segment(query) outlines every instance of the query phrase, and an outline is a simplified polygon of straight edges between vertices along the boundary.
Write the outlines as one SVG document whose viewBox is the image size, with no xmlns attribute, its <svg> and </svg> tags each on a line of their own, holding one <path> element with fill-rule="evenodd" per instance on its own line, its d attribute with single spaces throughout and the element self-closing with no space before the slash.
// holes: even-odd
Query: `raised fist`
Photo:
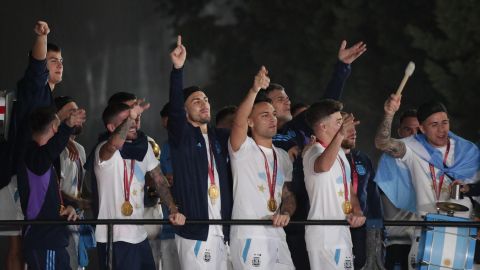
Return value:
<svg viewBox="0 0 480 270">
<path fill-rule="evenodd" d="M 384 111 L 386 115 L 393 116 L 399 109 L 401 101 L 401 95 L 391 94 L 391 95 L 386 101 L 384 105 Z"/>
<path fill-rule="evenodd" d="M 171 59 L 173 64 L 176 69 L 178 69 L 182 68 L 185 62 L 187 53 L 186 49 L 182 44 L 182 39 L 180 35 L 177 38 L 177 45 L 176 47 L 170 54 Z"/>
<path fill-rule="evenodd" d="M 43 21 L 38 21 L 35 26 L 34 28 L 34 32 L 39 36 L 45 36 L 49 34 L 50 30 L 47 23 Z"/>
</svg>

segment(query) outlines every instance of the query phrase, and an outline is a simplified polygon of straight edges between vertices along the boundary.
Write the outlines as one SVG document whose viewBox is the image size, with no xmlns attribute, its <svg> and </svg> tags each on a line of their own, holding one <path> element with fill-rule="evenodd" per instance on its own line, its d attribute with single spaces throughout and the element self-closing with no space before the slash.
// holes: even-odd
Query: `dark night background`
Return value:
<svg viewBox="0 0 480 270">
<path fill-rule="evenodd" d="M 229 104 L 238 104 L 250 86 L 254 75 L 261 64 L 266 66 L 272 81 L 284 85 L 292 101 L 310 103 L 321 96 L 331 76 L 341 40 L 346 39 L 349 47 L 359 41 L 365 41 L 369 50 L 352 64 L 352 73 L 345 86 L 343 98 L 347 111 L 353 112 L 362 122 L 358 129 L 358 147 L 376 158 L 379 153 L 373 147 L 373 135 L 383 113 L 383 102 L 390 93 L 396 90 L 409 60 L 416 62 L 416 69 L 406 86 L 401 110 L 417 106 L 426 101 L 436 99 L 445 102 L 450 113 L 452 131 L 473 141 L 478 141 L 480 96 L 477 86 L 480 81 L 480 3 L 473 0 L 454 1 L 376 0 L 343 1 L 339 0 L 320 1 L 316 0 L 295 1 L 213 0 L 184 1 L 148 0 L 69 1 L 61 0 L 19 1 L 4 0 L 0 8 L 0 89 L 15 89 L 17 80 L 23 75 L 34 38 L 33 27 L 37 20 L 46 20 L 50 27 L 49 41 L 62 46 L 64 61 L 64 81 L 54 90 L 54 95 L 71 95 L 87 110 L 88 118 L 85 131 L 78 140 L 90 151 L 98 134 L 102 130 L 101 114 L 110 95 L 117 91 L 130 91 L 150 101 L 153 105 L 143 116 L 143 131 L 160 142 L 167 138 L 160 125 L 159 111 L 168 98 L 168 82 L 171 65 L 168 55 L 174 44 L 176 34 L 181 33 L 188 52 L 185 75 L 185 85 L 196 84 L 205 88 L 212 104 L 212 117 L 219 108 Z"/>
<path fill-rule="evenodd" d="M 416 63 L 416 70 L 405 88 L 402 109 L 417 106 L 430 98 L 445 101 L 452 117 L 452 130 L 472 140 L 478 140 L 478 123 L 476 119 L 480 102 L 478 90 L 480 53 L 478 49 L 480 42 L 480 5 L 473 1 L 384 1 L 380 0 L 358 1 L 269 1 L 235 0 L 168 1 L 160 0 L 126 1 L 4 1 L 0 10 L 1 55 L 0 89 L 14 89 L 27 64 L 27 54 L 34 40 L 33 26 L 38 19 L 47 20 L 51 29 L 49 40 L 63 47 L 64 65 L 64 80 L 55 90 L 54 95 L 71 95 L 87 110 L 89 118 L 84 132 L 78 140 L 90 149 L 99 131 L 104 129 L 99 118 L 109 96 L 116 91 L 130 91 L 149 100 L 153 105 L 143 118 L 143 130 L 160 142 L 167 137 L 159 123 L 159 111 L 168 98 L 169 54 L 177 33 L 181 33 L 188 52 L 185 85 L 197 84 L 206 89 L 212 103 L 212 115 L 225 104 L 238 104 L 251 83 L 253 76 L 261 64 L 269 69 L 272 81 L 284 85 L 293 102 L 301 101 L 311 103 L 322 94 L 332 73 L 339 45 L 343 38 L 351 45 L 362 40 L 367 44 L 368 51 L 352 64 L 352 74 L 347 81 L 343 98 L 347 110 L 352 112 L 363 122 L 359 127 L 359 147 L 374 157 L 378 155 L 373 148 L 373 133 L 381 117 L 384 99 L 396 89 L 403 75 L 406 64 L 411 60 Z"/>
</svg>

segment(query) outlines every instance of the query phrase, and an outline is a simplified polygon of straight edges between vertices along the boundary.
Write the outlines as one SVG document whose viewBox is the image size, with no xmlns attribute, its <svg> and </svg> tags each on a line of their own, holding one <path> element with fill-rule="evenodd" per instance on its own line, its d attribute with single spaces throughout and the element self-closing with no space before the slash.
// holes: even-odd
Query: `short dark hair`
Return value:
<svg viewBox="0 0 480 270">
<path fill-rule="evenodd" d="M 32 134 L 45 132 L 53 120 L 57 119 L 56 113 L 57 111 L 55 107 L 54 106 L 50 106 L 48 107 L 41 107 L 36 109 L 31 113 L 30 118 L 30 126 L 32 133 Z"/>
<path fill-rule="evenodd" d="M 265 94 L 267 95 L 271 92 L 277 90 L 285 90 L 285 89 L 282 85 L 275 83 L 270 83 L 268 87 L 265 90 Z"/>
<path fill-rule="evenodd" d="M 310 107 L 306 104 L 301 102 L 299 102 L 292 105 L 290 110 L 292 115 L 298 110 L 302 108 L 306 108 Z"/>
<path fill-rule="evenodd" d="M 129 110 L 130 108 L 129 106 L 123 103 L 112 103 L 107 106 L 103 112 L 102 116 L 102 120 L 103 120 L 105 126 L 113 121 L 117 115 L 126 110 Z"/>
<path fill-rule="evenodd" d="M 405 111 L 400 115 L 399 121 L 400 125 L 406 118 L 413 117 L 417 118 L 417 110 L 415 109 L 409 109 Z"/>
<path fill-rule="evenodd" d="M 190 95 L 196 92 L 201 91 L 202 91 L 200 87 L 198 86 L 191 86 L 183 89 L 184 99 L 184 103 L 187 100 Z"/>
<path fill-rule="evenodd" d="M 311 105 L 306 111 L 305 118 L 308 125 L 313 129 L 313 128 L 317 122 L 322 120 L 332 114 L 337 112 L 341 112 L 343 108 L 343 104 L 337 100 L 329 99 L 324 99 Z"/>
<path fill-rule="evenodd" d="M 215 120 L 216 125 L 217 125 L 225 118 L 230 115 L 235 114 L 238 108 L 237 106 L 233 105 L 228 105 L 230 106 L 226 106 L 221 109 L 216 113 Z"/>
<path fill-rule="evenodd" d="M 123 103 L 128 101 L 137 99 L 136 95 L 132 93 L 126 92 L 119 92 L 115 93 L 111 96 L 110 97 L 108 101 L 108 105 L 110 105 L 114 103 Z"/>
<path fill-rule="evenodd" d="M 423 104 L 419 106 L 417 113 L 417 117 L 419 122 L 420 123 L 424 122 L 428 117 L 435 113 L 442 112 L 444 112 L 448 114 L 447 110 L 444 104 L 440 102 L 436 101 L 431 101 Z"/>
<path fill-rule="evenodd" d="M 47 43 L 47 52 L 51 52 L 49 51 L 56 52 L 61 52 L 61 48 L 55 44 L 51 43 Z"/>
<path fill-rule="evenodd" d="M 160 115 L 163 119 L 163 117 L 168 117 L 170 109 L 170 104 L 168 101 L 163 107 L 161 111 L 160 110 Z"/>
<path fill-rule="evenodd" d="M 54 99 L 54 101 L 57 111 L 61 110 L 65 105 L 71 102 L 74 102 L 74 99 L 72 97 L 68 96 L 59 96 Z"/>
</svg>

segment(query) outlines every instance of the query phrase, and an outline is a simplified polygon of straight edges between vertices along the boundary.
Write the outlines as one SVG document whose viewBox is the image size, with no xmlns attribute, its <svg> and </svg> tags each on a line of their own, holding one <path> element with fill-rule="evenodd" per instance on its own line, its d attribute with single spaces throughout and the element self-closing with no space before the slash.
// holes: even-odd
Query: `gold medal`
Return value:
<svg viewBox="0 0 480 270">
<path fill-rule="evenodd" d="M 268 200 L 267 206 L 268 208 L 271 212 L 275 212 L 277 209 L 277 203 L 275 199 L 272 198 Z"/>
<path fill-rule="evenodd" d="M 352 213 L 353 212 L 352 205 L 350 201 L 344 201 L 342 205 L 343 212 L 347 215 Z"/>
<path fill-rule="evenodd" d="M 213 184 L 212 186 L 211 184 L 208 190 L 208 194 L 210 198 L 212 201 L 212 202 L 217 199 L 219 198 L 219 190 L 217 186 Z"/>
<path fill-rule="evenodd" d="M 126 201 L 122 204 L 121 209 L 121 213 L 125 216 L 131 216 L 133 212 L 133 207 L 129 201 Z"/>
</svg>

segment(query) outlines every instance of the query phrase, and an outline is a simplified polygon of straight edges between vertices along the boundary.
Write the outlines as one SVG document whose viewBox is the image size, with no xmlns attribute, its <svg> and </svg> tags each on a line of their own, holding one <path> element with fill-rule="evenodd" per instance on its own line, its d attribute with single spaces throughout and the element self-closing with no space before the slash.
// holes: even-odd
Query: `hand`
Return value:
<svg viewBox="0 0 480 270">
<path fill-rule="evenodd" d="M 311 135 L 308 144 L 305 145 L 302 152 L 302 158 L 303 158 L 305 154 L 317 141 L 315 136 L 313 135 Z"/>
<path fill-rule="evenodd" d="M 359 124 L 361 122 L 359 121 L 355 121 L 355 119 L 353 115 L 352 114 L 348 114 L 343 120 L 343 122 L 339 132 L 344 138 L 348 138 L 356 133 L 356 131 L 355 126 Z"/>
<path fill-rule="evenodd" d="M 74 161 L 79 159 L 79 152 L 75 144 L 71 138 L 70 138 L 67 144 L 68 155 L 70 160 Z"/>
<path fill-rule="evenodd" d="M 290 220 L 290 215 L 286 213 L 284 214 L 277 214 L 273 215 L 272 219 L 273 221 L 273 226 L 276 227 L 283 227 L 287 226 Z"/>
<path fill-rule="evenodd" d="M 268 72 L 264 66 L 262 66 L 255 77 L 252 89 L 255 93 L 257 93 L 261 90 L 259 89 L 265 89 L 269 86 L 270 82 L 270 78 L 266 75 L 268 75 Z"/>
<path fill-rule="evenodd" d="M 342 62 L 346 64 L 350 64 L 353 62 L 367 50 L 366 48 L 366 44 L 362 43 L 364 42 L 359 42 L 347 49 L 346 50 L 347 41 L 343 40 L 340 46 L 338 53 L 338 59 Z"/>
<path fill-rule="evenodd" d="M 81 126 L 86 120 L 86 111 L 83 109 L 78 109 L 74 111 L 73 111 L 66 120 L 66 122 L 65 122 L 68 126 L 72 128 L 76 126 Z"/>
<path fill-rule="evenodd" d="M 362 227 L 366 220 L 366 217 L 361 212 L 359 213 L 355 213 L 354 211 L 354 213 L 347 216 L 347 220 L 350 225 L 350 227 L 355 228 Z"/>
<path fill-rule="evenodd" d="M 48 35 L 50 31 L 49 27 L 47 23 L 43 21 L 37 21 L 37 22 L 34 28 L 34 32 L 39 36 L 44 36 Z"/>
<path fill-rule="evenodd" d="M 78 218 L 78 216 L 75 209 L 71 206 L 69 204 L 60 214 L 60 216 L 67 216 L 67 220 L 70 221 L 76 221 Z"/>
<path fill-rule="evenodd" d="M 150 103 L 146 102 L 142 99 L 138 99 L 131 109 L 130 110 L 130 118 L 134 120 L 137 120 L 140 115 L 146 110 L 150 107 Z"/>
<path fill-rule="evenodd" d="M 290 158 L 290 159 L 292 162 L 295 161 L 295 160 L 298 156 L 300 152 L 300 148 L 296 145 L 292 147 L 288 150 L 288 154 Z"/>
<path fill-rule="evenodd" d="M 186 219 L 184 215 L 178 212 L 170 214 L 169 219 L 173 226 L 174 225 L 184 225 L 185 223 L 185 219 Z"/>
<path fill-rule="evenodd" d="M 391 94 L 389 98 L 386 101 L 384 105 L 384 109 L 385 115 L 392 116 L 398 111 L 401 103 L 401 95 Z"/>
<path fill-rule="evenodd" d="M 464 193 L 468 193 L 470 190 L 470 188 L 468 184 L 464 184 L 464 182 L 460 180 L 456 179 L 458 180 L 454 180 L 454 182 L 452 182 L 450 186 L 450 190 L 453 185 L 458 185 L 462 186 L 460 188 L 460 192 Z"/>
<path fill-rule="evenodd" d="M 171 59 L 175 69 L 179 69 L 182 68 L 185 62 L 187 53 L 186 49 L 182 44 L 182 39 L 180 35 L 177 38 L 177 45 L 176 47 L 170 54 Z"/>
</svg>

